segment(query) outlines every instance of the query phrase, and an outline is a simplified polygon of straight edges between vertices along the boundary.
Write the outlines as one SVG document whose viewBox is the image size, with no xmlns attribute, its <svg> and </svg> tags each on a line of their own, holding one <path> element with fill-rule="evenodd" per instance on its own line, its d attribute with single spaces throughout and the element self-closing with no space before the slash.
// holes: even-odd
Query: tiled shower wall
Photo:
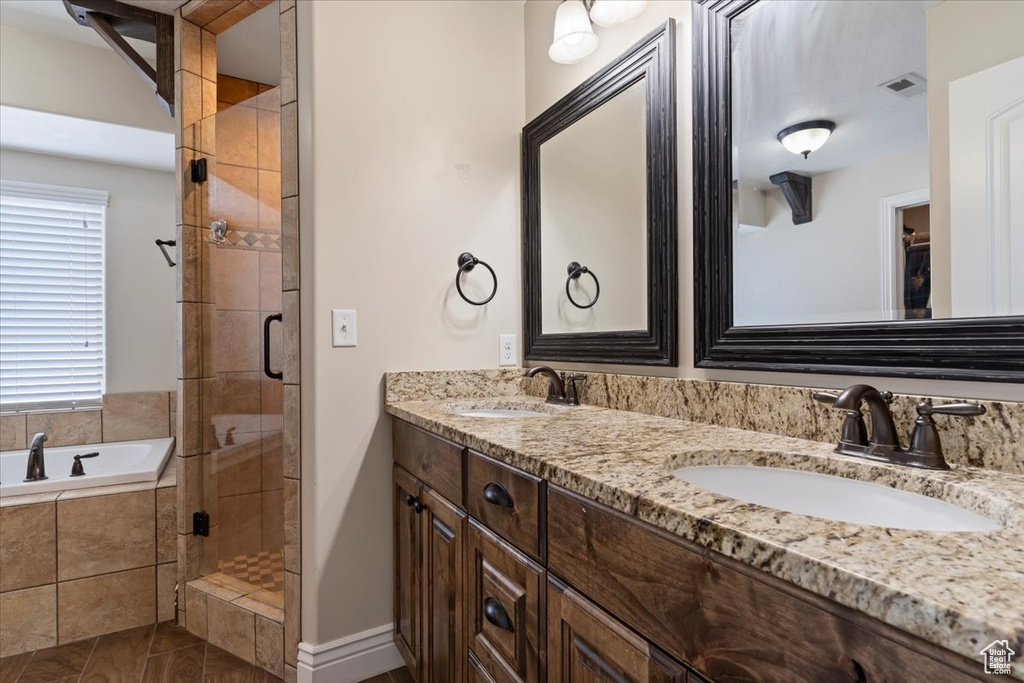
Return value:
<svg viewBox="0 0 1024 683">
<path fill-rule="evenodd" d="M 246 426 L 252 434 L 276 431 L 263 422 L 265 415 L 281 415 L 280 458 L 284 571 L 284 679 L 295 681 L 299 637 L 300 581 L 299 546 L 300 518 L 299 411 L 298 168 L 295 0 L 280 0 L 282 82 L 276 94 L 280 102 L 280 218 L 261 208 L 275 206 L 266 193 L 273 184 L 259 182 L 275 171 L 256 162 L 254 187 L 251 169 L 229 152 L 225 170 L 218 169 L 216 112 L 236 97 L 218 89 L 215 35 L 268 4 L 270 0 L 190 0 L 176 15 L 176 99 L 181 127 L 178 139 L 180 214 L 178 219 L 179 377 L 177 434 L 180 450 L 178 465 L 178 538 L 179 582 L 183 585 L 201 575 L 202 549 L 198 538 L 191 535 L 191 511 L 203 509 L 204 463 L 212 445 L 227 437 L 228 424 L 221 429 L 214 425 L 211 404 L 216 405 L 218 414 L 227 414 L 232 401 L 252 401 L 256 393 L 216 387 L 215 317 L 217 312 L 249 313 L 266 314 L 263 301 L 272 302 L 274 259 L 267 256 L 275 239 L 280 247 L 282 325 L 278 325 L 281 346 L 272 341 L 271 355 L 285 375 L 279 398 L 272 387 L 264 397 L 265 378 L 246 369 L 230 370 L 252 390 L 258 381 L 260 427 Z M 234 172 L 233 188 L 246 187 L 262 200 L 255 212 L 227 218 L 231 237 L 243 240 L 248 248 L 239 248 L 235 258 L 248 259 L 253 251 L 260 257 L 259 306 L 218 307 L 212 248 L 208 242 L 211 199 Z M 241 651 L 252 652 L 258 661 L 258 647 L 247 645 L 263 637 L 257 626 L 263 617 L 211 595 L 206 599 L 203 620 L 230 619 L 230 629 L 209 627 L 211 633 L 229 631 Z M 210 159 L 213 190 L 190 182 L 189 160 L 201 157 Z M 267 118 L 260 127 L 261 111 L 273 111 L 270 106 L 261 107 L 256 99 L 257 144 L 262 129 L 264 144 L 273 144 Z M 261 481 L 264 464 L 276 471 L 274 453 L 265 453 L 260 445 Z M 278 504 L 260 486 L 260 505 L 269 508 Z M 266 669 L 280 672 L 280 663 L 257 661 Z M 187 622 L 187 605 L 179 604 L 179 622 Z M 230 212 L 232 207 L 222 201 L 220 208 Z M 280 410 L 272 410 L 275 400 L 280 400 Z M 240 85 L 225 80 L 225 88 Z M 269 228 L 279 220 L 277 233 Z M 230 264 L 218 262 L 220 268 L 230 268 Z M 236 406 L 254 410 L 256 405 Z M 212 394 L 224 390 L 229 396 Z"/>
</svg>

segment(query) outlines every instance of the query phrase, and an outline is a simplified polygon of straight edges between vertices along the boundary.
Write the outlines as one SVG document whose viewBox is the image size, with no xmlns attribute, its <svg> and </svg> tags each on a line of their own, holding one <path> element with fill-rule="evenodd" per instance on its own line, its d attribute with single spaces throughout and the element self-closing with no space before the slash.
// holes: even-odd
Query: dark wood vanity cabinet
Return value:
<svg viewBox="0 0 1024 683">
<path fill-rule="evenodd" d="M 394 484 L 395 642 L 417 683 L 591 683 L 694 683 L 748 681 L 951 683 L 984 679 L 980 665 L 755 569 L 416 428 L 396 420 Z"/>
<path fill-rule="evenodd" d="M 397 465 L 393 470 L 392 504 L 394 529 L 393 538 L 394 578 L 394 641 L 409 670 L 417 678 L 419 673 L 422 649 L 421 634 L 423 582 L 422 575 L 422 520 L 415 510 L 415 505 L 422 491 L 422 483 Z"/>
<path fill-rule="evenodd" d="M 513 683 L 537 683 L 543 679 L 542 656 L 544 649 L 542 624 L 545 584 L 545 569 L 530 558 L 488 530 L 475 520 L 470 521 L 467 565 L 468 623 L 470 634 L 470 649 L 484 670 L 495 680 Z"/>
<path fill-rule="evenodd" d="M 466 514 L 400 467 L 394 466 L 394 559 L 395 565 L 394 618 L 395 642 L 409 670 L 419 683 L 434 683 L 465 680 L 463 671 L 465 666 L 464 549 L 466 534 Z"/>
<path fill-rule="evenodd" d="M 661 683 L 697 683 L 703 679 L 691 676 L 686 669 L 562 582 L 552 577 L 549 581 L 547 594 L 548 626 L 548 665 L 547 680 L 553 683 L 622 683 L 626 681 Z"/>
</svg>

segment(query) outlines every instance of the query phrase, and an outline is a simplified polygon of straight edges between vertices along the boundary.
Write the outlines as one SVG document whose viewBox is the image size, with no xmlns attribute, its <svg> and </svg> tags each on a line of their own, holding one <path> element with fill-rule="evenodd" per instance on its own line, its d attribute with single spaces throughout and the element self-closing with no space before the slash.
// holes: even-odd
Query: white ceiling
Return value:
<svg viewBox="0 0 1024 683">
<path fill-rule="evenodd" d="M 90 28 L 79 25 L 66 11 L 61 0 L 0 0 L 0 24 L 7 25 L 109 50 L 109 46 Z M 155 45 L 149 42 L 132 39 L 127 40 L 145 59 L 155 61 Z M 135 0 L 132 5 L 146 6 L 157 3 L 176 3 L 178 0 L 155 0 L 153 4 Z"/>
<path fill-rule="evenodd" d="M 188 0 L 119 0 L 123 3 L 140 7 L 167 14 L 171 14 L 180 6 L 186 3 Z"/>
<path fill-rule="evenodd" d="M 175 166 L 174 134 L 7 106 L 0 104 L 0 147 L 10 149 L 172 172 Z"/>
<path fill-rule="evenodd" d="M 276 2 L 251 15 L 223 32 L 217 35 L 217 61 L 219 73 L 275 86 L 280 84 L 280 51 L 278 47 L 280 43 L 280 7 Z"/>
<path fill-rule="evenodd" d="M 218 36 L 218 70 L 223 73 L 276 86 L 280 81 L 279 51 L 276 47 L 279 43 L 279 6 L 275 3 L 250 16 Z M 7 25 L 109 50 L 109 46 L 90 28 L 79 25 L 68 15 L 61 0 L 0 0 L 0 24 Z M 129 4 L 171 14 L 183 2 L 179 0 L 128 0 Z M 139 54 L 151 62 L 155 62 L 155 44 L 143 41 L 127 39 Z"/>
<path fill-rule="evenodd" d="M 811 0 L 804 2 L 761 2 L 757 9 L 734 23 L 733 44 L 734 176 L 763 189 L 772 187 L 767 176 L 784 170 L 816 175 L 927 143 L 927 93 L 905 99 L 877 86 L 912 71 L 926 78 L 925 13 L 937 0 Z M 789 125 L 813 119 L 830 119 L 838 125 L 829 142 L 805 160 L 786 151 L 776 139 L 777 132 Z"/>
</svg>

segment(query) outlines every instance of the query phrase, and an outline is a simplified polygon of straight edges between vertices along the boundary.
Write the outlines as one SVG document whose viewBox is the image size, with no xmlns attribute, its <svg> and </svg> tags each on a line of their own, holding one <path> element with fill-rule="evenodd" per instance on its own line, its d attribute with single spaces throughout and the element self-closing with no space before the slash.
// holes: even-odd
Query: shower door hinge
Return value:
<svg viewBox="0 0 1024 683">
<path fill-rule="evenodd" d="M 201 158 L 199 159 L 194 159 L 190 161 L 190 178 L 192 183 L 202 183 L 207 181 L 207 162 L 206 158 Z"/>
<path fill-rule="evenodd" d="M 193 512 L 193 535 L 208 537 L 210 532 L 210 521 L 209 514 L 205 512 Z"/>
</svg>

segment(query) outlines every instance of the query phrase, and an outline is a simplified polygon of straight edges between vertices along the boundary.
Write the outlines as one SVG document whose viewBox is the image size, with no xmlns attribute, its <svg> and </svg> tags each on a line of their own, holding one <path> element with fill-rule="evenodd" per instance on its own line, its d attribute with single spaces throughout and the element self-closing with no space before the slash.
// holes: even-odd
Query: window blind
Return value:
<svg viewBox="0 0 1024 683">
<path fill-rule="evenodd" d="M 13 411 L 75 408 L 99 405 L 102 397 L 104 376 L 104 295 L 103 242 L 107 192 L 0 180 L 0 411 Z"/>
</svg>

